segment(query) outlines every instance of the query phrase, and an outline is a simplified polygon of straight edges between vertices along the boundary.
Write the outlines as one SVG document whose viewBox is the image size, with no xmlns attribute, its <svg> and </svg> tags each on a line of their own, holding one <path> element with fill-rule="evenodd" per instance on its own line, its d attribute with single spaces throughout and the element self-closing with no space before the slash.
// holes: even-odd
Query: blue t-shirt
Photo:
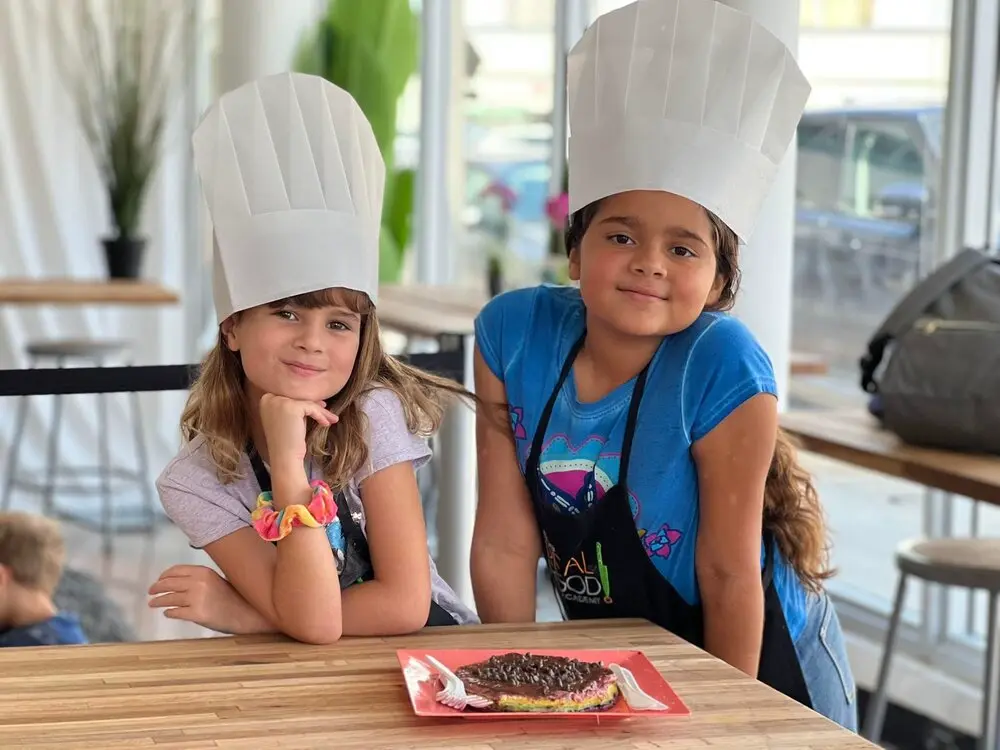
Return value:
<svg viewBox="0 0 1000 750">
<path fill-rule="evenodd" d="M 30 625 L 18 627 L 0 631 L 0 647 L 19 647 L 57 645 L 86 644 L 87 640 L 76 617 L 61 613 L 43 621 Z"/>
<path fill-rule="evenodd" d="M 749 398 L 760 393 L 777 394 L 772 362 L 746 327 L 737 319 L 722 313 L 705 312 L 686 330 L 666 337 L 651 362 L 633 441 L 629 477 L 630 501 L 638 535 L 654 566 L 687 603 L 700 604 L 695 567 L 695 548 L 699 519 L 699 482 L 691 447 Z M 492 299 L 476 318 L 476 342 L 487 366 L 504 383 L 520 467 L 523 474 L 534 434 L 569 351 L 584 330 L 585 311 L 578 289 L 545 285 L 506 293 Z M 540 458 L 540 469 L 554 493 L 551 501 L 570 514 L 598 499 L 617 482 L 623 435 L 635 377 L 596 402 L 580 403 L 573 376 L 567 377 L 552 412 Z M 806 593 L 794 571 L 775 548 L 774 582 L 793 641 L 805 623 Z"/>
</svg>

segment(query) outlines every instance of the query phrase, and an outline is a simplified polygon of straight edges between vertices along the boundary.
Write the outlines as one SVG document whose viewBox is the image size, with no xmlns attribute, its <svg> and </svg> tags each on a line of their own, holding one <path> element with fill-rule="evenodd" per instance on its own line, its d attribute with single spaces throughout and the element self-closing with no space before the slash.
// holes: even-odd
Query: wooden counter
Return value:
<svg viewBox="0 0 1000 750">
<path fill-rule="evenodd" d="M 325 748 L 373 750 L 377 748 L 462 748 L 466 750 L 597 748 L 769 748 L 804 750 L 875 747 L 867 742 L 645 621 L 606 621 L 435 629 L 411 636 L 388 639 L 349 639 L 328 647 L 302 645 L 278 638 L 261 636 L 94 646 L 0 649 L 0 746 L 29 746 L 35 750 L 143 748 Z M 643 650 L 693 711 L 690 718 L 576 719 L 497 720 L 421 719 L 413 715 L 394 651 L 401 648 L 635 648 Z"/>
<path fill-rule="evenodd" d="M 1000 506 L 1000 457 L 918 447 L 903 442 L 894 433 L 881 429 L 876 419 L 865 411 L 818 410 L 814 411 L 791 411 L 780 416 L 780 423 L 806 450 L 891 476 L 912 481 L 936 489 Z"/>
<path fill-rule="evenodd" d="M 0 278 L 0 304 L 43 304 L 66 305 L 104 304 L 127 305 L 153 305 L 172 304 L 179 301 L 179 295 L 155 282 L 143 280 L 121 280 L 42 278 L 22 279 Z"/>
</svg>

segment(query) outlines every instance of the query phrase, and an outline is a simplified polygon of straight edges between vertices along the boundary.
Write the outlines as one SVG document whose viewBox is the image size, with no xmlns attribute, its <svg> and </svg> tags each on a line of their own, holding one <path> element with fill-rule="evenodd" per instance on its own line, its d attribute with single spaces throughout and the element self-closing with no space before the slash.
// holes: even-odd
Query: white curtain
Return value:
<svg viewBox="0 0 1000 750">
<path fill-rule="evenodd" d="M 62 0 L 21 0 L 0 3 L 0 277 L 106 278 L 100 238 L 109 229 L 109 216 L 102 185 L 77 121 L 65 82 L 59 76 L 52 48 L 58 35 L 51 25 L 52 13 L 67 10 Z M 146 202 L 142 226 L 148 241 L 143 275 L 181 292 L 181 304 L 160 307 L 18 306 L 0 303 L 0 368 L 26 367 L 24 347 L 30 340 L 60 338 L 122 338 L 131 342 L 135 364 L 184 363 L 190 355 L 190 323 L 185 324 L 184 303 L 199 305 L 198 293 L 189 294 L 192 263 L 199 262 L 197 219 L 192 210 L 189 136 L 193 125 L 191 99 L 182 93 L 176 98 L 161 160 Z M 178 445 L 177 419 L 183 394 L 143 396 L 146 433 L 152 471 L 155 476 Z M 72 462 L 92 462 L 96 426 L 92 396 L 73 396 L 64 403 L 62 456 Z M 44 455 L 42 437 L 51 412 L 47 397 L 34 399 L 21 462 L 40 467 Z M 131 429 L 126 420 L 125 397 L 114 397 L 110 412 L 114 434 L 112 453 L 119 463 L 133 461 Z M 12 427 L 13 399 L 0 400 L 0 458 L 5 457 Z"/>
</svg>

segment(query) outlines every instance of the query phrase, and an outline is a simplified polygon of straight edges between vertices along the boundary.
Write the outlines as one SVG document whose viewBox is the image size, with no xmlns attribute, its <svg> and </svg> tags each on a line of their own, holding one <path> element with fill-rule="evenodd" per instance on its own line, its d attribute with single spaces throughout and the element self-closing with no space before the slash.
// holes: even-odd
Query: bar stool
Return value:
<svg viewBox="0 0 1000 750">
<path fill-rule="evenodd" d="M 55 497 L 57 492 L 101 495 L 101 521 L 96 527 L 101 534 L 104 555 L 111 555 L 115 529 L 111 480 L 115 477 L 140 484 L 143 502 L 143 522 L 128 527 L 128 531 L 151 531 L 155 528 L 156 514 L 150 483 L 147 454 L 138 392 L 130 395 L 137 468 L 133 470 L 116 467 L 111 462 L 111 438 L 108 426 L 108 394 L 97 394 L 97 429 L 98 467 L 64 467 L 59 464 L 59 440 L 62 423 L 63 394 L 54 395 L 52 419 L 47 436 L 46 476 L 42 482 L 35 482 L 19 477 L 19 452 L 28 413 L 28 396 L 20 396 L 10 448 L 0 511 L 9 508 L 13 487 L 42 493 L 42 513 L 91 528 L 95 526 L 80 516 L 56 506 Z M 127 354 L 131 347 L 127 341 L 110 340 L 66 339 L 29 342 L 26 348 L 30 367 L 34 368 L 41 362 L 51 361 L 61 369 L 69 359 L 102 367 L 106 358 Z M 98 487 L 58 483 L 59 477 L 95 473 L 98 477 Z"/>
<path fill-rule="evenodd" d="M 985 658 L 982 715 L 979 748 L 996 750 L 998 737 L 998 716 L 1000 689 L 1000 650 L 997 643 L 999 619 L 998 604 L 1000 600 L 1000 539 L 976 538 L 943 538 L 934 540 L 915 539 L 902 542 L 896 552 L 896 563 L 900 573 L 893 611 L 890 619 L 875 692 L 866 714 L 863 735 L 876 744 L 881 737 L 888 700 L 887 690 L 888 676 L 904 604 L 907 580 L 911 576 L 930 583 L 987 591 L 989 596 L 987 643 Z"/>
</svg>

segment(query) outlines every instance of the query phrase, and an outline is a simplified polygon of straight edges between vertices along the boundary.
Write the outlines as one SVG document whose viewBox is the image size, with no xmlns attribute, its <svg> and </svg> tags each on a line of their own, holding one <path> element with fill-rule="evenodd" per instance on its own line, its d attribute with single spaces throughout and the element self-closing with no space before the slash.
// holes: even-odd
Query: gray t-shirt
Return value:
<svg viewBox="0 0 1000 750">
<path fill-rule="evenodd" d="M 237 530 L 251 525 L 250 517 L 260 491 L 248 457 L 244 454 L 241 459 L 241 478 L 229 484 L 221 484 L 204 439 L 196 438 L 185 445 L 159 476 L 156 484 L 165 513 L 187 536 L 192 546 L 199 549 Z M 366 478 L 387 467 L 406 461 L 411 461 L 416 469 L 425 464 L 431 455 L 427 442 L 409 431 L 401 403 L 394 391 L 379 387 L 362 395 L 360 405 L 369 422 L 369 457 L 367 463 L 354 475 L 344 493 L 351 513 L 364 531 L 366 525 L 360 485 Z M 460 601 L 448 584 L 441 578 L 428 552 L 432 584 L 432 599 L 462 624 L 479 622 L 476 615 Z"/>
</svg>

